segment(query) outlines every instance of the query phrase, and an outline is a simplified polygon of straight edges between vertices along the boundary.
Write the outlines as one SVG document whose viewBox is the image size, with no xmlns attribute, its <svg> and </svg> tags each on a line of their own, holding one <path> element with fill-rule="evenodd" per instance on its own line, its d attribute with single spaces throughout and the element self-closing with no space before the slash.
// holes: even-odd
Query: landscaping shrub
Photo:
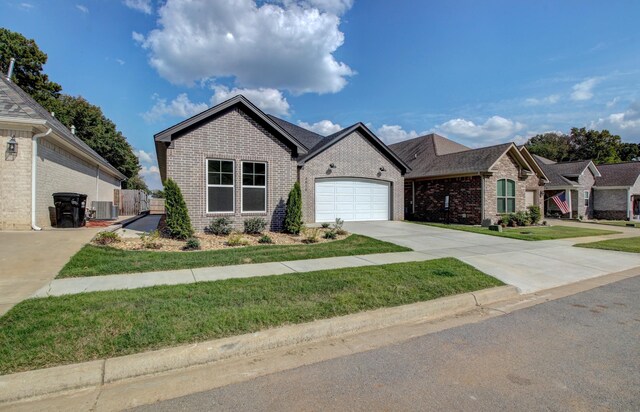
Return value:
<svg viewBox="0 0 640 412">
<path fill-rule="evenodd" d="M 305 228 L 304 231 L 305 238 L 304 241 L 306 243 L 317 243 L 319 240 L 319 228 Z"/>
<path fill-rule="evenodd" d="M 266 226 L 266 220 L 260 217 L 254 217 L 248 219 L 244 221 L 244 232 L 248 234 L 261 234 L 264 230 Z"/>
<path fill-rule="evenodd" d="M 243 246 L 248 245 L 249 241 L 243 237 L 241 233 L 231 233 L 227 241 L 227 245 L 230 246 Z"/>
<path fill-rule="evenodd" d="M 160 237 L 159 231 L 157 230 L 148 233 L 144 233 L 139 236 L 145 249 L 160 249 L 162 245 L 159 241 Z"/>
<path fill-rule="evenodd" d="M 530 218 L 529 214 L 525 211 L 518 211 L 513 214 L 513 218 L 517 226 L 526 226 L 530 224 Z"/>
<path fill-rule="evenodd" d="M 121 238 L 117 233 L 113 232 L 105 231 L 97 234 L 93 240 L 96 244 L 104 245 L 108 245 L 122 241 L 121 240 Z"/>
<path fill-rule="evenodd" d="M 323 223 L 321 223 L 321 227 L 325 229 L 329 228 L 330 224 L 331 223 L 325 222 Z"/>
<path fill-rule="evenodd" d="M 344 235 L 347 233 L 342 227 L 344 223 L 344 220 L 337 217 L 333 226 L 333 231 L 338 235 Z"/>
<path fill-rule="evenodd" d="M 190 237 L 192 238 L 187 239 L 185 246 L 184 245 L 183 250 L 199 250 L 201 247 L 200 240 L 194 237 Z"/>
<path fill-rule="evenodd" d="M 336 239 L 337 237 L 337 233 L 333 230 L 329 230 L 324 233 L 324 238 L 327 239 Z"/>
<path fill-rule="evenodd" d="M 539 206 L 535 205 L 532 205 L 528 207 L 528 211 L 530 219 L 531 224 L 535 224 L 534 225 L 539 223 L 542 217 L 541 214 L 541 210 Z"/>
<path fill-rule="evenodd" d="M 272 244 L 273 242 L 272 238 L 269 236 L 265 234 L 266 235 L 262 235 L 259 239 L 258 242 L 262 244 Z"/>
<path fill-rule="evenodd" d="M 164 183 L 165 204 L 166 214 L 166 230 L 169 237 L 176 239 L 186 239 L 192 236 L 194 232 L 190 220 L 185 202 L 179 187 L 173 180 L 169 178 Z"/>
<path fill-rule="evenodd" d="M 223 217 L 212 220 L 208 228 L 211 233 L 217 235 L 222 235 L 226 236 L 232 232 L 232 222 L 229 218 Z"/>
<path fill-rule="evenodd" d="M 284 222 L 284 231 L 293 234 L 299 234 L 303 228 L 302 215 L 302 205 L 301 190 L 299 182 L 295 182 L 295 183 L 289 194 L 286 206 L 286 210 Z"/>
</svg>

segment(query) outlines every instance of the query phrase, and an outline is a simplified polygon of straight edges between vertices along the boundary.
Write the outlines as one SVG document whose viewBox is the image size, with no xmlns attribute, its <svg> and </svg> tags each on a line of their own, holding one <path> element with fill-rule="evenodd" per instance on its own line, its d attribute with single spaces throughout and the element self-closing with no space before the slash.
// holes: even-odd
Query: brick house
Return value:
<svg viewBox="0 0 640 412">
<path fill-rule="evenodd" d="M 75 192 L 86 194 L 88 206 L 95 200 L 113 200 L 114 189 L 119 188 L 126 177 L 88 146 L 21 89 L 3 76 L 0 76 L 0 144 L 6 152 L 0 163 L 0 230 L 22 230 L 48 228 L 52 226 L 53 192 Z"/>
<path fill-rule="evenodd" d="M 551 198 L 559 193 L 564 192 L 571 212 L 565 214 L 570 218 L 584 218 L 588 219 L 594 217 L 593 189 L 597 178 L 601 177 L 600 172 L 593 162 L 589 160 L 569 162 L 556 162 L 537 155 L 533 155 L 534 159 L 543 170 L 549 181 L 545 186 L 545 191 L 546 215 L 553 217 L 562 217 L 563 215 Z"/>
<path fill-rule="evenodd" d="M 400 220 L 404 219 L 403 202 L 403 176 L 408 169 L 407 165 L 399 158 L 361 122 L 326 137 L 264 113 L 243 96 L 237 96 L 158 133 L 154 137 L 161 179 L 172 178 L 181 188 L 194 229 L 202 232 L 216 217 L 229 217 L 238 229 L 246 218 L 257 216 L 264 218 L 272 230 L 281 230 L 288 195 L 295 182 L 299 180 L 302 190 L 304 222 L 332 222 L 338 217 L 347 221 L 370 220 Z"/>
<path fill-rule="evenodd" d="M 640 219 L 640 162 L 624 162 L 624 163 L 601 165 L 596 165 L 601 177 L 596 177 L 592 195 L 593 205 L 593 217 L 597 219 L 615 219 L 619 220 L 636 219 Z"/>
<path fill-rule="evenodd" d="M 405 175 L 405 214 L 414 219 L 432 221 L 471 224 L 482 224 L 495 223 L 502 214 L 523 210 L 530 205 L 537 205 L 543 208 L 543 196 L 546 177 L 536 163 L 532 161 L 526 149 L 522 150 L 512 143 L 507 143 L 494 146 L 475 149 L 469 148 L 436 134 L 429 134 L 424 136 L 390 145 L 391 149 L 408 164 L 411 170 Z"/>
</svg>

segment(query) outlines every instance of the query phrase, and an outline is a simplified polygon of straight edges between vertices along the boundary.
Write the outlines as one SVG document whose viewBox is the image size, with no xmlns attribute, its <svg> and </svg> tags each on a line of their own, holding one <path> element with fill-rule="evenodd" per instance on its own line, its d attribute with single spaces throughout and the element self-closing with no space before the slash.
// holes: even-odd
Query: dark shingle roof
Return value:
<svg viewBox="0 0 640 412">
<path fill-rule="evenodd" d="M 633 186 L 640 175 L 640 162 L 626 162 L 625 163 L 598 165 L 597 167 L 601 174 L 601 177 L 596 178 L 596 187 L 619 186 Z"/>
<path fill-rule="evenodd" d="M 471 149 L 434 133 L 391 145 L 391 149 L 413 169 L 406 176 L 407 178 L 430 177 L 487 172 L 495 163 L 513 144 L 508 143 L 477 149 Z"/>
<path fill-rule="evenodd" d="M 71 133 L 71 131 L 39 104 L 28 94 L 12 82 L 8 81 L 4 76 L 0 76 L 0 120 L 4 117 L 22 118 L 23 119 L 44 120 L 48 126 L 60 137 L 94 159 L 121 179 L 126 177 L 78 137 Z"/>
<path fill-rule="evenodd" d="M 318 144 L 324 139 L 324 137 L 314 132 L 308 130 L 289 122 L 269 114 L 267 116 L 294 137 L 308 149 L 309 151 Z"/>
<path fill-rule="evenodd" d="M 548 186 L 559 186 L 576 185 L 578 182 L 571 179 L 576 178 L 583 173 L 585 169 L 589 167 L 591 161 L 589 160 L 557 163 L 549 159 L 534 154 L 533 157 L 543 171 L 549 180 Z"/>
</svg>

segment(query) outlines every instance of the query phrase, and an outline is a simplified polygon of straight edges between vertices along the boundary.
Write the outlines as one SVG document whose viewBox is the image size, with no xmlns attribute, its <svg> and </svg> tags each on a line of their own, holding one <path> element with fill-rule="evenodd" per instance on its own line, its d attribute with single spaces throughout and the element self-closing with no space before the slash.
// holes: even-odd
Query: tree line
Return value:
<svg viewBox="0 0 640 412">
<path fill-rule="evenodd" d="M 557 162 L 585 160 L 591 160 L 596 164 L 606 164 L 630 161 L 637 161 L 640 155 L 640 145 L 636 143 L 630 143 L 622 142 L 620 136 L 611 134 L 608 130 L 588 130 L 584 128 L 572 128 L 569 134 L 555 133 L 539 134 L 529 139 L 525 145 L 530 152 Z"/>
<path fill-rule="evenodd" d="M 61 85 L 49 79 L 48 75 L 44 73 L 43 68 L 48 59 L 48 55 L 41 50 L 33 39 L 28 39 L 21 34 L 4 28 L 0 28 L 0 71 L 3 76 L 7 73 L 11 57 L 15 58 L 16 62 L 11 80 L 31 96 L 48 111 L 55 113 L 55 117 L 67 127 L 75 126 L 76 135 L 123 174 L 128 178 L 123 184 L 123 188 L 149 190 L 146 184 L 139 174 L 141 168 L 139 161 L 127 139 L 117 128 L 114 122 L 106 117 L 99 106 L 93 105 L 81 96 L 74 96 L 63 94 Z"/>
</svg>

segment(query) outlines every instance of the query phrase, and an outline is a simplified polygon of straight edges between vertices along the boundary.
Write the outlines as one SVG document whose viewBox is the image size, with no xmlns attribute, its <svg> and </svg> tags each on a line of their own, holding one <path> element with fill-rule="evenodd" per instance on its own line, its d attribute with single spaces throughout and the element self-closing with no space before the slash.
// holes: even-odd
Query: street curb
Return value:
<svg viewBox="0 0 640 412">
<path fill-rule="evenodd" d="M 481 306 L 520 296 L 515 286 L 501 286 L 397 307 L 385 308 L 333 318 L 324 319 L 308 323 L 279 327 L 253 333 L 119 357 L 0 376 L 0 404 L 89 387 L 96 387 L 126 379 L 210 363 L 221 360 L 283 347 L 384 328 L 394 325 L 435 319 L 467 312 Z"/>
</svg>

